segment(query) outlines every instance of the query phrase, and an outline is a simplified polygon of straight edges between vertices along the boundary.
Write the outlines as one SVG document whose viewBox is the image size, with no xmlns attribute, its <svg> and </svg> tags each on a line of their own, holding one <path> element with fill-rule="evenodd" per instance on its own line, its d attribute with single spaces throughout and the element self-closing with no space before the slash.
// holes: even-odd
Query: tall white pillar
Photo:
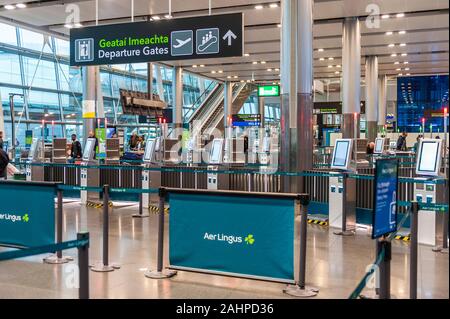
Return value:
<svg viewBox="0 0 450 319">
<path fill-rule="evenodd" d="M 233 83 L 228 81 L 226 81 L 224 87 L 224 120 L 225 136 L 228 137 L 227 134 L 227 128 L 229 127 L 229 123 L 228 121 L 232 114 L 233 93 Z"/>
<path fill-rule="evenodd" d="M 380 130 L 383 131 L 386 123 L 387 109 L 387 75 L 383 75 L 378 77 L 378 106 L 379 104 L 378 113 L 378 125 Z"/>
<path fill-rule="evenodd" d="M 157 91 L 159 98 L 163 101 L 165 101 L 164 90 L 162 74 L 162 70 L 160 65 L 156 65 L 156 77 L 157 87 Z"/>
<path fill-rule="evenodd" d="M 172 82 L 173 88 L 173 121 L 175 128 L 182 127 L 183 121 L 183 88 L 182 67 L 175 67 L 173 71 L 173 84 Z"/>
<path fill-rule="evenodd" d="M 97 118 L 104 118 L 103 98 L 101 84 L 100 70 L 98 66 L 88 66 L 82 68 L 83 84 L 83 99 L 82 103 L 83 123 L 83 141 L 85 142 L 88 136 L 90 131 L 95 131 Z"/>
<path fill-rule="evenodd" d="M 378 96 L 379 92 L 378 83 L 378 60 L 377 56 L 367 56 L 365 66 L 366 70 L 365 77 L 366 106 L 365 108 L 366 120 L 366 137 L 369 141 L 373 141 L 377 138 L 378 124 Z"/>
<path fill-rule="evenodd" d="M 343 106 L 343 121 L 341 130 L 344 138 L 358 138 L 360 130 L 359 128 L 360 108 L 361 98 L 360 100 L 361 66 L 361 38 L 359 20 L 355 17 L 345 18 L 343 25 L 343 33 L 342 74 Z M 355 113 L 357 119 L 355 122 Z"/>
<path fill-rule="evenodd" d="M 258 101 L 259 112 L 261 116 L 261 125 L 259 126 L 264 127 L 265 125 L 265 99 L 264 97 L 260 97 L 259 96 Z"/>
<path fill-rule="evenodd" d="M 313 147 L 313 50 L 313 0 L 283 0 L 281 4 L 282 10 L 281 63 L 281 142 L 280 163 L 282 171 L 298 172 L 312 169 Z M 303 192 L 303 187 L 302 179 L 292 178 L 286 178 L 283 183 L 283 190 L 289 192 Z"/>
</svg>

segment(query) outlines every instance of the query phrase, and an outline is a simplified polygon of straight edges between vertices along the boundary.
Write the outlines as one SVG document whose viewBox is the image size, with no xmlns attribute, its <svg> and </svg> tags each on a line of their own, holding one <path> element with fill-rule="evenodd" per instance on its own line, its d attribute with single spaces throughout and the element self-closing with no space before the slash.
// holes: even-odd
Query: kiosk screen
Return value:
<svg viewBox="0 0 450 319">
<path fill-rule="evenodd" d="M 333 159 L 332 166 L 338 168 L 343 168 L 343 169 L 347 168 L 347 164 L 350 151 L 350 145 L 351 141 L 349 140 L 337 140 L 336 142 Z"/>
<path fill-rule="evenodd" d="M 153 157 L 153 155 L 155 144 L 155 140 L 153 139 L 148 139 L 147 142 L 144 157 L 144 161 L 152 161 Z"/>
<path fill-rule="evenodd" d="M 375 145 L 374 152 L 375 154 L 379 154 L 383 153 L 384 146 L 385 142 L 383 138 L 377 138 L 375 141 Z"/>
<path fill-rule="evenodd" d="M 87 139 L 84 152 L 83 155 L 83 159 L 84 161 L 88 161 L 91 160 L 92 153 L 95 145 L 95 139 Z"/>
<path fill-rule="evenodd" d="M 439 164 L 440 151 L 441 149 L 439 140 L 423 140 L 421 145 L 421 149 L 420 156 L 418 163 L 417 174 L 430 175 L 439 175 L 439 167 L 438 162 Z"/>
<path fill-rule="evenodd" d="M 216 163 L 216 164 L 221 162 L 222 146 L 223 140 L 214 140 L 212 146 L 210 154 L 210 163 Z"/>
</svg>

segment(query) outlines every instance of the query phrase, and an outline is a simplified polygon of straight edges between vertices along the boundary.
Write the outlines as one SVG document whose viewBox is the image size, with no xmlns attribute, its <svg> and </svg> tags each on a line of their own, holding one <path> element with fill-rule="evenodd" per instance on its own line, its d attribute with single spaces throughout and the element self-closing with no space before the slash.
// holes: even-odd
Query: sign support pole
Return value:
<svg viewBox="0 0 450 319">
<path fill-rule="evenodd" d="M 411 231 L 410 254 L 410 299 L 417 299 L 417 273 L 418 251 L 418 216 L 419 206 L 417 202 L 413 202 L 411 209 Z"/>
</svg>

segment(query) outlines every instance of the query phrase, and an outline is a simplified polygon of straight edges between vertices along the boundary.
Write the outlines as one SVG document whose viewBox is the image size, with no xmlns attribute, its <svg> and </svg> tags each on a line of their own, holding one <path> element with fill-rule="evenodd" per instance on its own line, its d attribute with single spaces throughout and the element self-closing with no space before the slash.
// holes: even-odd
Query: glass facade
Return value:
<svg viewBox="0 0 450 319">
<path fill-rule="evenodd" d="M 23 95 L 14 97 L 14 104 L 16 120 L 16 134 L 19 148 L 25 144 L 25 130 L 33 130 L 36 136 L 40 136 L 42 130 L 41 123 L 43 119 L 50 124 L 54 120 L 57 124 L 50 130 L 57 136 L 68 136 L 74 132 L 81 137 L 82 131 L 81 127 L 82 121 L 81 111 L 82 97 L 82 72 L 81 68 L 69 66 L 69 42 L 61 39 L 48 36 L 32 31 L 0 23 L 0 82 L 0 95 L 3 108 L 6 135 L 10 139 L 11 125 L 9 99 L 11 93 Z M 147 92 L 147 63 L 135 64 L 107 66 L 101 67 L 101 82 L 104 99 L 105 115 L 111 123 L 119 125 L 127 125 L 127 134 L 137 128 L 143 132 L 148 131 L 148 127 L 139 127 L 137 116 L 124 115 L 118 98 L 120 89 L 126 89 Z M 212 86 L 213 81 L 201 78 L 191 73 L 183 72 L 183 110 L 185 115 L 191 110 L 203 95 L 203 91 Z M 172 68 L 162 66 L 154 68 L 154 91 L 159 89 L 156 81 L 158 70 L 161 74 L 164 99 L 171 108 L 172 100 Z"/>
<path fill-rule="evenodd" d="M 446 106 L 448 110 L 449 80 L 448 75 L 436 75 L 434 76 L 400 77 L 397 84 L 397 110 L 398 130 L 410 132 L 422 132 L 422 120 L 425 119 L 425 132 L 443 132 L 444 126 L 443 111 Z"/>
</svg>

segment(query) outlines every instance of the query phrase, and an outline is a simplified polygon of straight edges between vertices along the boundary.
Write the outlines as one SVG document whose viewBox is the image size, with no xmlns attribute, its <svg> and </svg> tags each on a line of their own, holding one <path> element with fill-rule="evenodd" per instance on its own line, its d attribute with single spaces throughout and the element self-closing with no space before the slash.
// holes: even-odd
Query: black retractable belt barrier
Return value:
<svg viewBox="0 0 450 319">
<path fill-rule="evenodd" d="M 103 245 L 102 258 L 102 262 L 95 263 L 91 268 L 92 271 L 97 272 L 111 272 L 115 270 L 120 269 L 120 265 L 116 264 L 110 264 L 109 261 L 109 204 L 108 206 L 109 200 L 109 192 L 110 188 L 109 185 L 104 185 L 103 188 L 103 232 L 102 241 Z"/>
<path fill-rule="evenodd" d="M 411 226 L 410 257 L 410 299 L 417 299 L 417 278 L 418 256 L 418 218 L 419 206 L 418 202 L 413 202 L 411 209 Z"/>
</svg>

